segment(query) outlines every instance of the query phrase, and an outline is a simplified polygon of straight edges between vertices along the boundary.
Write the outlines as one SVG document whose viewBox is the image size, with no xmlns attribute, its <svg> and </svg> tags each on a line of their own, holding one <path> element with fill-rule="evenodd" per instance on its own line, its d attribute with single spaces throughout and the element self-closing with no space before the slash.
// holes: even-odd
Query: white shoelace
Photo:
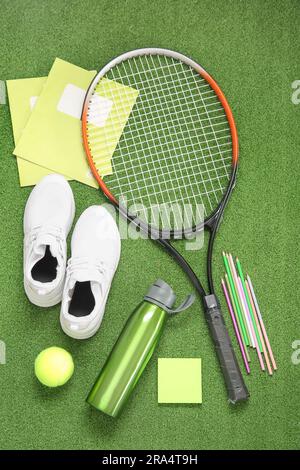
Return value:
<svg viewBox="0 0 300 470">
<path fill-rule="evenodd" d="M 75 272 L 82 271 L 91 273 L 91 277 L 90 281 L 95 281 L 101 283 L 101 278 L 107 275 L 107 269 L 103 261 L 99 259 L 93 259 L 86 257 L 79 258 L 69 258 L 67 265 L 67 272 L 68 276 L 72 277 Z"/>
</svg>

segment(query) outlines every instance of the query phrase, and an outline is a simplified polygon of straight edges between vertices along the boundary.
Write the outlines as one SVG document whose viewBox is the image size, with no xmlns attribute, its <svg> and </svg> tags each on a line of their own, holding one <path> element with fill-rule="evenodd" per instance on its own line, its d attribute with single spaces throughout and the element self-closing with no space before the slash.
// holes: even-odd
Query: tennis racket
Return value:
<svg viewBox="0 0 300 470">
<path fill-rule="evenodd" d="M 198 64 L 182 54 L 164 49 L 149 48 L 135 50 L 121 55 L 110 62 L 100 71 L 91 83 L 84 102 L 82 116 L 82 129 L 84 146 L 90 167 L 102 191 L 124 216 L 162 245 L 187 274 L 203 302 L 205 315 L 224 377 L 230 403 L 235 403 L 248 398 L 249 394 L 243 379 L 214 289 L 212 273 L 212 254 L 214 241 L 222 215 L 235 183 L 238 159 L 238 138 L 233 115 L 224 94 L 211 76 Z M 172 239 L 191 236 L 207 227 L 210 233 L 207 258 L 207 270 L 208 290 L 206 291 L 195 273 L 187 262 L 171 243 Z M 135 90 L 139 93 L 114 151 L 112 161 L 112 175 L 101 177 L 101 162 L 103 151 L 111 146 L 113 130 L 124 117 L 124 108 L 126 104 L 127 91 Z M 114 118 L 110 125 L 103 125 L 103 109 L 100 98 L 105 84 L 105 101 L 112 103 Z M 157 207 L 171 207 L 183 207 L 183 211 L 172 211 L 172 217 L 149 217 Z M 197 217 L 199 206 L 203 212 L 202 221 Z M 116 92 L 115 83 L 122 85 L 120 92 Z M 123 93 L 117 98 L 116 93 Z M 192 217 L 185 215 L 192 212 Z"/>
</svg>

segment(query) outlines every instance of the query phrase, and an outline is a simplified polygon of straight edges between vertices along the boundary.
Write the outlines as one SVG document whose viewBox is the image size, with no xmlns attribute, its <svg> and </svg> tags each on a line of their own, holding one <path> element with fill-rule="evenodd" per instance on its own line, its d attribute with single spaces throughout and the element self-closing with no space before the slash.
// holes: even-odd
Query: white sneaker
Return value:
<svg viewBox="0 0 300 470">
<path fill-rule="evenodd" d="M 112 280 L 119 262 L 121 248 L 120 235 L 116 224 L 113 218 L 103 206 L 91 206 L 83 212 L 77 222 L 72 235 L 71 248 L 72 255 L 68 262 L 66 279 L 61 308 L 60 320 L 63 331 L 69 336 L 76 339 L 85 339 L 94 335 L 99 328 L 103 317 L 106 303 Z"/>
<path fill-rule="evenodd" d="M 24 288 L 29 299 L 33 304 L 44 307 L 53 306 L 61 301 L 65 276 L 67 252 L 66 247 L 66 239 L 73 221 L 75 212 L 75 204 L 71 187 L 62 175 L 53 174 L 45 177 L 34 187 L 27 201 L 24 216 Z"/>
</svg>

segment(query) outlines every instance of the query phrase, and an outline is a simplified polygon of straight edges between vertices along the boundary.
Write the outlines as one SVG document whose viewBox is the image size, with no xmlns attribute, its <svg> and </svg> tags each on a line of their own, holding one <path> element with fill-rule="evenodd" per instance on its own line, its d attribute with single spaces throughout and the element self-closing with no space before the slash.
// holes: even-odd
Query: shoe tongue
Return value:
<svg viewBox="0 0 300 470">
<path fill-rule="evenodd" d="M 49 235 L 43 234 L 43 235 L 37 238 L 34 248 L 34 250 L 37 255 L 41 255 L 41 259 L 45 254 L 46 248 L 46 246 L 49 246 L 50 252 L 52 256 L 57 258 L 58 254 L 57 244 L 53 243 L 53 239 L 54 238 Z"/>
<path fill-rule="evenodd" d="M 85 282 L 90 281 L 91 285 L 96 284 L 101 284 L 101 276 L 97 269 L 92 267 L 88 267 L 86 268 L 77 269 L 72 273 L 70 281 L 72 285 L 73 286 L 74 286 L 76 282 Z"/>
<path fill-rule="evenodd" d="M 75 284 L 77 282 L 82 282 L 91 281 L 91 274 L 89 270 L 80 270 L 78 271 L 73 273 L 72 276 L 71 282 Z"/>
<path fill-rule="evenodd" d="M 34 257 L 40 259 L 44 257 L 46 249 L 46 245 L 44 244 L 35 244 L 34 247 L 34 252 L 36 256 Z"/>
</svg>

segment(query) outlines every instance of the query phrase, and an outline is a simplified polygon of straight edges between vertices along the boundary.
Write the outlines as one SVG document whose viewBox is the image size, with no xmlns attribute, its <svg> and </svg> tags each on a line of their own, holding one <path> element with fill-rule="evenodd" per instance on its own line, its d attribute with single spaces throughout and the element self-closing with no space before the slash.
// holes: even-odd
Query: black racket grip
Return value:
<svg viewBox="0 0 300 470">
<path fill-rule="evenodd" d="M 215 295 L 209 295 L 204 297 L 203 302 L 204 303 L 205 315 L 212 336 L 227 388 L 229 401 L 234 404 L 248 399 L 249 393 L 243 379 L 229 335 L 225 323 L 219 302 Z"/>
</svg>

